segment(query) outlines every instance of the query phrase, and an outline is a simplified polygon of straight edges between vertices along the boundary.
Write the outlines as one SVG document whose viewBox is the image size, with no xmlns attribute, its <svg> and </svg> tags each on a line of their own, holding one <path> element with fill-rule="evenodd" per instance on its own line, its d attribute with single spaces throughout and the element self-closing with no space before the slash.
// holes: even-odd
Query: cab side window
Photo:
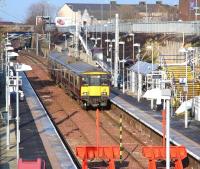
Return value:
<svg viewBox="0 0 200 169">
<path fill-rule="evenodd" d="M 87 77 L 82 77 L 82 85 L 87 86 L 85 85 L 89 85 L 89 78 Z"/>
</svg>

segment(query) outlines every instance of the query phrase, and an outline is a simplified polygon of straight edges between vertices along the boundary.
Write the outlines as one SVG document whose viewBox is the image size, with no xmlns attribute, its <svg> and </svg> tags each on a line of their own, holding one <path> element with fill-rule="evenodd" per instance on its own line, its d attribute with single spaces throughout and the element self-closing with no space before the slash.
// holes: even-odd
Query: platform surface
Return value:
<svg viewBox="0 0 200 169">
<path fill-rule="evenodd" d="M 162 116 L 161 112 L 157 111 L 154 111 L 150 109 L 150 101 L 143 99 L 142 98 L 140 102 L 138 102 L 136 97 L 127 95 L 116 89 L 113 89 L 110 98 L 112 103 L 113 103 L 140 121 L 153 130 L 161 135 L 162 135 Z M 174 117 L 172 117 L 170 121 L 171 128 L 170 130 L 170 134 L 171 142 L 175 144 L 176 145 L 184 145 L 186 148 L 188 153 L 195 158 L 195 159 L 200 160 L 200 122 L 198 122 L 194 120 L 190 120 L 189 126 L 186 130 L 184 127 L 184 119 L 178 119 Z"/>
<path fill-rule="evenodd" d="M 34 150 L 33 146 L 37 146 L 37 144 L 34 140 L 38 141 L 34 134 L 37 134 L 37 132 L 41 139 L 41 146 L 43 145 L 49 160 L 52 168 L 61 169 L 77 169 L 77 168 L 68 151 L 64 144 L 62 142 L 58 134 L 53 125 L 53 124 L 47 115 L 47 113 L 44 108 L 27 79 L 24 74 L 21 74 L 23 82 L 23 89 L 27 103 L 32 115 L 33 119 L 27 117 L 25 110 L 22 112 L 25 120 L 22 122 L 20 126 L 22 130 L 21 134 L 22 136 L 22 145 L 20 145 L 20 153 L 22 153 L 22 155 L 30 157 L 34 155 L 30 153 L 35 151 Z M 36 149 L 37 151 L 35 155 L 42 156 L 43 153 L 41 147 L 40 148 L 39 145 Z M 35 125 L 30 123 L 34 122 L 36 127 L 37 127 L 37 131 L 33 131 L 31 125 Z M 30 150 L 26 152 L 24 149 L 23 145 L 26 145 L 30 147 Z M 31 141 L 32 143 L 28 142 Z"/>
</svg>

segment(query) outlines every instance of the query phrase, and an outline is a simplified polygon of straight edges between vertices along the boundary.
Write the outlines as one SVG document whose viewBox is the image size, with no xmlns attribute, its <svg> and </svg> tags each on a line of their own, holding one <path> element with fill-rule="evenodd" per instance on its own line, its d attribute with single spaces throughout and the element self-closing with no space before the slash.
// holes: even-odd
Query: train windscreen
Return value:
<svg viewBox="0 0 200 169">
<path fill-rule="evenodd" d="M 101 79 L 99 75 L 95 76 L 90 76 L 90 86 L 100 86 L 100 83 Z"/>
<path fill-rule="evenodd" d="M 108 76 L 106 75 L 92 75 L 94 76 L 84 77 L 82 79 L 82 85 L 86 86 L 90 85 L 88 86 L 105 86 L 109 85 L 110 82 Z"/>
</svg>

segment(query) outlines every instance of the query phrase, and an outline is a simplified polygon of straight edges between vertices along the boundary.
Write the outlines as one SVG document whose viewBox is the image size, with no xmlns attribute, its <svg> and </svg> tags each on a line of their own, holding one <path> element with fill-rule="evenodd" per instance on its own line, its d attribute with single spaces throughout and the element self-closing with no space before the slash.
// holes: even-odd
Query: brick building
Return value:
<svg viewBox="0 0 200 169">
<path fill-rule="evenodd" d="M 200 10 L 198 9 L 200 4 L 200 0 L 179 0 L 179 19 L 185 21 L 189 21 L 200 20 L 200 16 L 196 16 L 199 14 L 200 14 Z M 194 14 L 197 13 L 197 15 Z"/>
</svg>

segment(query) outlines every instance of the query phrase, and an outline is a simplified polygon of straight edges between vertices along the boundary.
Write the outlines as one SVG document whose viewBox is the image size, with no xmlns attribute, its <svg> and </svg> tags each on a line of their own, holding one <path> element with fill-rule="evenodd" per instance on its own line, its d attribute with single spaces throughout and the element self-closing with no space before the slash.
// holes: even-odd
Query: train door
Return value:
<svg viewBox="0 0 200 169">
<path fill-rule="evenodd" d="M 66 83 L 65 84 L 66 88 L 69 88 L 69 72 L 70 71 L 66 70 L 65 77 L 65 81 Z"/>
<path fill-rule="evenodd" d="M 70 83 L 69 87 L 71 92 L 73 92 L 73 85 L 74 81 L 73 83 L 74 79 L 73 81 L 73 76 L 71 72 L 70 74 Z"/>
<path fill-rule="evenodd" d="M 75 93 L 77 98 L 79 98 L 80 88 L 80 80 L 79 76 L 76 76 L 75 79 Z"/>
<path fill-rule="evenodd" d="M 63 66 L 61 66 L 60 75 L 61 73 L 61 82 L 62 86 L 65 86 L 65 70 Z"/>
</svg>

